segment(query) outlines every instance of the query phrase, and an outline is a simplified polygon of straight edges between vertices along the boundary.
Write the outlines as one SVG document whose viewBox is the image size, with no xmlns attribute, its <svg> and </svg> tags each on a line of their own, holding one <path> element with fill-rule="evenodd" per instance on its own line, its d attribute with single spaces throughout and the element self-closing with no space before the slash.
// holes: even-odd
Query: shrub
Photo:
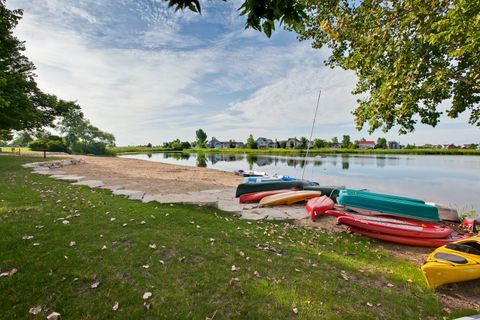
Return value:
<svg viewBox="0 0 480 320">
<path fill-rule="evenodd" d="M 51 140 L 47 142 L 47 147 L 48 151 L 55 152 L 69 152 L 69 150 L 66 144 L 62 141 L 55 140 Z"/>
</svg>

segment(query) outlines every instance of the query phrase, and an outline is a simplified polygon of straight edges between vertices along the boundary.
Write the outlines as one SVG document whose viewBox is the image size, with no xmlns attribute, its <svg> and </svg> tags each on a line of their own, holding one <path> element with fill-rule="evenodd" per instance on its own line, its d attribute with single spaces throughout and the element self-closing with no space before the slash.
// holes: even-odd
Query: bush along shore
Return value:
<svg viewBox="0 0 480 320">
<path fill-rule="evenodd" d="M 480 150 L 464 149 L 419 149 L 421 148 L 413 149 L 349 149 L 323 148 L 321 149 L 310 149 L 308 153 L 313 155 L 320 154 L 400 154 L 423 155 L 472 155 L 480 156 Z M 290 155 L 304 155 L 307 150 L 297 149 L 282 149 L 278 148 L 274 149 L 258 149 L 236 148 L 213 149 L 205 148 L 200 149 L 187 149 L 182 152 L 189 153 L 199 152 L 208 153 L 240 153 L 263 154 Z"/>
<path fill-rule="evenodd" d="M 417 266 L 393 256 L 367 238 L 290 225 L 285 223 L 245 221 L 213 208 L 140 202 L 113 195 L 108 191 L 73 185 L 41 175 L 35 175 L 20 166 L 24 163 L 38 161 L 38 158 L 2 156 L 0 160 L 0 274 L 0 291 L 4 293 L 0 306 L 2 317 L 10 319 L 30 317 L 29 312 L 42 318 L 56 311 L 66 318 L 117 318 L 121 319 L 162 318 L 272 319 L 279 318 L 317 319 L 322 318 L 340 319 L 381 318 L 391 319 L 436 318 L 447 316 L 435 294 L 428 289 Z M 471 315 L 475 310 L 462 310 L 449 308 L 450 316 Z"/>
</svg>

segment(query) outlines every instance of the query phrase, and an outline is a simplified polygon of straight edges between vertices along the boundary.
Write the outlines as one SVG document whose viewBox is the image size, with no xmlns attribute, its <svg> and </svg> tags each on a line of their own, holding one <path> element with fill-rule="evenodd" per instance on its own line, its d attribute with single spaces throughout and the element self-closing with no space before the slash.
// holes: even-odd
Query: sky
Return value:
<svg viewBox="0 0 480 320">
<path fill-rule="evenodd" d="M 360 139 L 375 140 L 380 137 L 412 144 L 480 143 L 480 129 L 467 124 L 468 113 L 457 119 L 443 118 L 436 128 L 419 124 L 414 133 L 398 136 L 396 128 L 387 133 L 379 131 L 369 136 L 366 130 L 357 132 L 352 114 L 358 97 L 351 94 L 356 82 L 355 73 L 337 68 L 332 69 L 322 64 L 329 54 L 328 49 L 313 49 L 308 42 L 299 42 L 294 33 L 277 29 L 270 38 L 255 30 L 244 30 L 245 19 L 238 14 L 239 0 L 225 2 L 218 0 L 202 1 L 202 15 L 186 11 L 175 12 L 162 0 L 34 0 L 6 0 L 9 9 L 22 8 L 25 14 L 14 34 L 26 43 L 26 54 L 36 67 L 37 82 L 42 90 L 64 99 L 77 101 L 88 119 L 96 126 L 115 135 L 118 145 L 158 144 L 176 139 L 195 141 L 195 130 L 202 128 L 208 136 L 223 140 L 245 141 L 250 134 L 280 140 L 292 137 L 309 136 L 318 95 L 322 91 L 313 138 L 329 139 L 347 134 L 354 140 Z"/>
</svg>

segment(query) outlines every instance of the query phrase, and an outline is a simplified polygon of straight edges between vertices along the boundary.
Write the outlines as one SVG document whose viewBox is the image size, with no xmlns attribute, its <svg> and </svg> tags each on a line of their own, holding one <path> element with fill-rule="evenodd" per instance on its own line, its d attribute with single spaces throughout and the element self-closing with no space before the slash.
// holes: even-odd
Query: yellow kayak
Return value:
<svg viewBox="0 0 480 320">
<path fill-rule="evenodd" d="M 290 205 L 296 203 L 308 200 L 312 198 L 319 197 L 322 193 L 319 191 L 290 191 L 265 197 L 259 202 L 260 207 L 261 206 L 286 205 Z"/>
<path fill-rule="evenodd" d="M 421 268 L 425 278 L 430 288 L 434 289 L 439 286 L 445 284 L 480 279 L 480 236 L 477 236 L 450 243 L 437 249 L 431 253 L 424 264 Z"/>
</svg>

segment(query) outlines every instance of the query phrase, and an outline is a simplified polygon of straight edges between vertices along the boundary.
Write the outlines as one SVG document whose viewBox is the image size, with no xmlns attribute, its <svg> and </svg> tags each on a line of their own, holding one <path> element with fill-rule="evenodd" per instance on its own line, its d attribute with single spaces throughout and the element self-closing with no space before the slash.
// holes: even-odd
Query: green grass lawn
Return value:
<svg viewBox="0 0 480 320">
<path fill-rule="evenodd" d="M 2 156 L 0 162 L 0 273 L 16 268 L 18 272 L 12 276 L 0 278 L 0 319 L 43 319 L 52 311 L 60 312 L 62 319 L 202 319 L 210 318 L 219 319 L 357 319 L 370 318 L 393 319 L 421 319 L 444 316 L 435 294 L 429 291 L 419 269 L 410 263 L 393 257 L 366 238 L 297 227 L 282 223 L 244 221 L 212 208 L 174 205 L 146 204 L 111 195 L 108 191 L 90 189 L 31 174 L 20 164 L 40 159 Z M 28 315 L 28 309 L 39 305 L 44 310 L 37 316 Z M 151 309 L 144 308 L 143 294 L 150 291 L 153 296 L 146 301 Z M 120 304 L 117 311 L 111 310 L 116 301 Z M 467 314 L 473 311 L 461 310 L 455 314 Z M 96 282 L 100 282 L 97 288 L 90 287 Z M 30 240 L 21 239 L 26 236 L 33 236 Z"/>
</svg>

